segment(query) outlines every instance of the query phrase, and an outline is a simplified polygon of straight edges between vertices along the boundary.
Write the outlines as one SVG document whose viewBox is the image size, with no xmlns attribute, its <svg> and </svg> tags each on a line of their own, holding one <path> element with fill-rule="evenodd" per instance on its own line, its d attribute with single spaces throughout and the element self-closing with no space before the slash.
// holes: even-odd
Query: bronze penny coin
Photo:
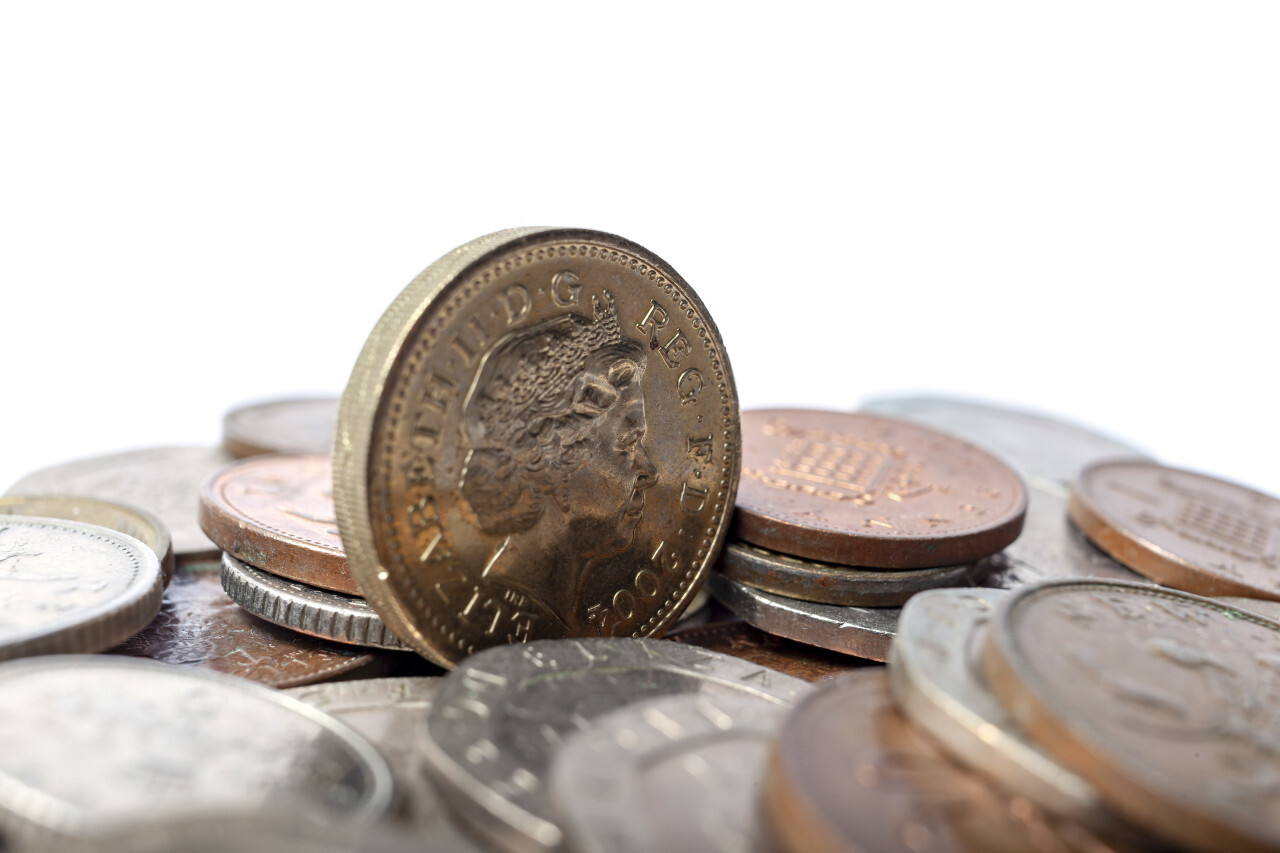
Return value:
<svg viewBox="0 0 1280 853">
<path fill-rule="evenodd" d="M 223 419 L 223 445 L 227 452 L 238 458 L 271 453 L 305 455 L 329 455 L 332 447 L 339 401 L 337 397 L 309 397 L 275 400 L 242 406 L 228 412 Z"/>
<path fill-rule="evenodd" d="M 413 280 L 382 317 L 357 361 L 341 404 L 334 456 L 335 503 L 345 552 L 359 587 L 390 629 L 418 652 L 448 667 L 486 647 L 529 640 L 571 637 L 646 637 L 660 635 L 695 595 L 726 534 L 741 466 L 738 404 L 733 378 L 717 328 L 692 288 L 662 259 L 621 237 L 581 229 L 525 228 L 489 235 L 450 253 Z"/>
<path fill-rule="evenodd" d="M 272 456 L 253 457 L 230 465 L 207 480 L 200 494 L 200 523 L 207 536 L 227 552 L 258 569 L 316 587 L 359 597 L 362 593 L 350 573 L 334 515 L 331 462 L 328 456 Z"/>
<path fill-rule="evenodd" d="M 922 426 L 868 414 L 782 409 L 743 412 L 743 476 L 734 517 L 734 534 L 744 541 L 781 553 L 824 562 L 871 568 L 906 569 L 961 565 L 994 553 L 1016 540 L 1028 505 L 1025 487 L 1016 472 L 989 453 L 963 441 Z"/>
<path fill-rule="evenodd" d="M 916 853 L 967 851 L 978 853 L 1073 851 L 1113 851 L 1117 850 L 1080 826 L 1047 814 L 1022 797 L 989 784 L 984 778 L 950 761 L 927 735 L 910 723 L 896 707 L 890 692 L 885 668 L 847 674 L 826 682 L 796 706 L 774 743 L 764 780 L 765 820 L 780 848 L 788 853 L 826 853 L 864 851 Z"/>
<path fill-rule="evenodd" d="M 159 614 L 142 632 L 110 651 L 115 654 L 146 658 L 172 664 L 227 673 L 278 688 L 303 686 L 343 676 L 382 674 L 381 657 L 353 647 L 323 641 L 269 623 L 248 613 L 225 594 L 219 580 L 219 562 L 188 565 L 179 570 L 165 593 Z"/>
<path fill-rule="evenodd" d="M 682 629 L 667 635 L 667 640 L 696 646 L 743 659 L 810 682 L 872 664 L 867 661 L 797 642 L 762 631 L 742 621 L 726 621 Z"/>
<path fill-rule="evenodd" d="M 716 566 L 717 571 L 741 583 L 778 595 L 802 600 L 847 606 L 880 607 L 901 605 L 918 592 L 941 587 L 975 585 L 986 572 L 988 563 L 984 560 L 974 564 L 930 569 L 880 571 L 833 565 L 791 557 L 740 542 L 728 542 Z"/>
<path fill-rule="evenodd" d="M 33 496 L 0 496 L 0 515 L 21 515 L 64 519 L 102 526 L 136 538 L 156 553 L 164 576 L 164 583 L 169 584 L 175 569 L 175 557 L 171 538 L 167 528 L 154 514 L 138 508 L 115 502 L 83 497 L 48 495 Z"/>
<path fill-rule="evenodd" d="M 998 610 L 986 634 L 982 661 L 987 683 L 1026 735 L 1087 781 L 1122 815 L 1167 841 L 1199 850 L 1280 850 L 1280 750 L 1280 715 L 1280 625 L 1213 600 L 1144 584 L 1088 580 L 1062 580 L 1019 589 Z"/>
<path fill-rule="evenodd" d="M 1153 462 L 1119 460 L 1094 464 L 1082 471 L 1072 490 L 1069 505 L 1070 517 L 1098 547 L 1129 568 L 1166 586 L 1206 596 L 1243 596 L 1280 600 L 1280 499 L 1207 475 L 1163 466 Z"/>
</svg>

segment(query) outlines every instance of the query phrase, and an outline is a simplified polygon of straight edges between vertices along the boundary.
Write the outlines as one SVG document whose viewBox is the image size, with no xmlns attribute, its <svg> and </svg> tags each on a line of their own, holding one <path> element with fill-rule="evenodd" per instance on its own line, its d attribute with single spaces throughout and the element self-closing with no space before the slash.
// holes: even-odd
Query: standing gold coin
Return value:
<svg viewBox="0 0 1280 853">
<path fill-rule="evenodd" d="M 538 639 L 659 635 L 694 594 L 723 541 L 741 469 L 737 392 L 718 331 L 696 293 L 662 259 L 619 237 L 581 229 L 523 228 L 482 237 L 443 257 L 411 282 L 382 317 L 357 361 L 340 405 L 334 462 L 335 503 L 341 536 L 353 576 L 383 620 L 406 644 L 446 667 L 487 646 Z"/>
</svg>

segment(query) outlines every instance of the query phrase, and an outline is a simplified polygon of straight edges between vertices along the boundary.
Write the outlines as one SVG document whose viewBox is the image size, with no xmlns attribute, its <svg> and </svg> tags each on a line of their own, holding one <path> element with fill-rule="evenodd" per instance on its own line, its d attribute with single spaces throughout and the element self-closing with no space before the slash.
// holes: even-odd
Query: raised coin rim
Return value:
<svg viewBox="0 0 1280 853">
<path fill-rule="evenodd" d="M 239 428 L 235 420 L 252 411 L 293 405 L 331 402 L 337 405 L 339 398 L 335 396 L 316 396 L 312 397 L 293 397 L 272 399 L 240 405 L 226 412 L 222 422 L 222 448 L 235 457 L 242 459 L 269 454 L 310 455 L 314 453 L 295 449 L 282 449 L 278 446 L 273 447 L 263 443 L 256 443 L 249 432 Z M 334 440 L 331 435 L 329 444 L 331 449 Z"/>
</svg>

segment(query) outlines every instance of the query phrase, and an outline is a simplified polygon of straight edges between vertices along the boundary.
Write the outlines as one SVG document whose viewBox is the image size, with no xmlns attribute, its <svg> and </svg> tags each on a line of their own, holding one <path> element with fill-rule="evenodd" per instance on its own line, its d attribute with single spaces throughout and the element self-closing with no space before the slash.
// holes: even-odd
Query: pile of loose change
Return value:
<svg viewBox="0 0 1280 853">
<path fill-rule="evenodd" d="M 706 851 L 1280 850 L 1280 500 L 1209 476 L 1164 466 L 1124 443 L 1039 415 L 945 398 L 873 399 L 857 412 L 740 409 L 720 333 L 691 287 L 659 257 L 619 237 L 576 229 L 518 229 L 475 240 L 431 265 L 394 301 L 367 341 L 342 397 L 289 399 L 243 406 L 226 415 L 222 448 L 156 448 L 73 462 L 23 477 L 0 503 L 0 850 L 302 850 Z"/>
</svg>

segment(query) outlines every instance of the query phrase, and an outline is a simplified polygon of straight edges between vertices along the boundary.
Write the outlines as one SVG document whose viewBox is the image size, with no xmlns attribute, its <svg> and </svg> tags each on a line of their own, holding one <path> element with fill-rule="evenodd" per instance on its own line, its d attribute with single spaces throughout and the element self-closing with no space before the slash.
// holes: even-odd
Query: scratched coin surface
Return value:
<svg viewBox="0 0 1280 853">
<path fill-rule="evenodd" d="M 1280 499 L 1212 476 L 1140 461 L 1115 461 L 1096 464 L 1082 472 L 1071 494 L 1069 508 L 1072 519 L 1089 538 L 1119 562 L 1164 585 L 1205 596 L 1235 595 L 1280 600 Z"/>
<path fill-rule="evenodd" d="M 362 595 L 348 568 L 334 513 L 331 464 L 328 455 L 281 456 L 275 455 L 245 459 L 218 472 L 201 487 L 199 520 L 207 536 L 225 551 L 256 568 L 312 586 L 356 596 Z"/>
<path fill-rule="evenodd" d="M 974 585 L 985 575 L 989 562 L 983 559 L 974 564 L 927 569 L 881 571 L 828 564 L 788 556 L 740 542 L 731 541 L 726 543 L 714 570 L 736 581 L 779 596 L 837 605 L 871 607 L 900 606 L 920 591 L 941 587 Z"/>
<path fill-rule="evenodd" d="M 753 853 L 759 849 L 758 804 L 768 746 L 790 710 L 758 699 L 691 694 L 665 697 L 621 708 L 593 721 L 592 729 L 574 735 L 555 757 L 550 776 L 550 795 L 571 850 L 589 853 L 680 851 L 715 853 Z"/>
<path fill-rule="evenodd" d="M 221 808 L 314 809 L 329 815 L 336 822 L 372 822 L 386 810 L 392 794 L 390 771 L 375 750 L 349 728 L 304 703 L 248 681 L 136 659 L 105 656 L 66 656 L 9 662 L 0 670 L 0 829 L 16 837 L 64 834 L 81 835 L 115 826 Z"/>
<path fill-rule="evenodd" d="M 911 421 L 949 433 L 991 451 L 1017 470 L 1030 481 L 1040 480 L 1068 487 L 1082 468 L 1097 461 L 1119 458 L 1149 458 L 1147 454 L 1128 444 L 1080 425 L 1042 414 L 955 398 L 923 396 L 919 397 L 886 397 L 863 401 L 862 411 Z"/>
<path fill-rule="evenodd" d="M 142 631 L 110 651 L 116 654 L 147 658 L 175 665 L 215 671 L 244 678 L 277 688 L 295 687 L 338 677 L 377 674 L 383 665 L 379 656 L 352 646 L 328 642 L 271 624 L 253 615 L 231 600 L 223 590 L 219 576 L 220 562 L 185 565 L 167 588 L 159 613 Z"/>
<path fill-rule="evenodd" d="M 810 645 L 879 662 L 886 662 L 896 631 L 900 607 L 860 607 L 825 604 L 778 596 L 741 583 L 718 573 L 713 573 L 707 578 L 706 585 L 713 597 L 746 622 L 766 632 Z"/>
<path fill-rule="evenodd" d="M 282 454 L 329 455 L 332 447 L 339 401 L 337 397 L 325 396 L 274 400 L 242 406 L 228 412 L 223 419 L 223 445 L 226 451 L 237 458 L 266 454 Z"/>
<path fill-rule="evenodd" d="M 983 654 L 984 673 L 990 687 L 1027 735 L 1094 786 L 1112 807 L 1152 833 L 1177 844 L 1201 850 L 1272 850 L 1280 848 L 1280 754 L 1275 745 L 1280 742 L 1280 624 L 1205 598 L 1151 586 L 1099 581 L 1053 581 L 1015 591 L 987 630 Z"/>
<path fill-rule="evenodd" d="M 137 540 L 104 527 L 50 518 L 0 515 L 0 661 L 33 655 L 97 652 L 117 644 L 144 628 L 159 610 L 163 589 L 163 576 L 156 553 Z"/>
<path fill-rule="evenodd" d="M 1025 796 L 1046 809 L 1102 829 L 1113 828 L 1117 821 L 1103 805 L 1091 786 L 1022 736 L 1012 718 L 987 687 L 981 672 L 982 643 L 987 623 L 1009 592 L 985 589 L 949 589 L 924 592 L 904 605 L 889 661 L 890 685 L 901 710 L 958 760 L 1002 784 L 1006 790 Z"/>
<path fill-rule="evenodd" d="M 696 646 L 749 661 L 810 682 L 814 682 L 871 663 L 867 661 L 797 642 L 762 631 L 742 621 L 721 621 L 679 630 L 667 635 L 664 639 Z"/>
<path fill-rule="evenodd" d="M 894 704 L 883 668 L 833 678 L 800 702 L 783 726 L 771 752 L 765 777 L 763 804 L 767 824 L 780 847 L 789 853 L 827 853 L 831 851 L 935 853 L 966 851 L 973 853 L 1064 853 L 1068 851 L 1116 852 L 1119 847 L 1101 841 L 1082 826 L 1042 811 L 1025 798 L 991 785 L 982 777 L 950 761 L 929 737 L 907 720 Z"/>
<path fill-rule="evenodd" d="M 175 569 L 175 557 L 168 529 L 155 515 L 147 511 L 115 502 L 83 497 L 50 495 L 30 496 L 0 496 L 0 515 L 20 515 L 63 519 L 101 526 L 120 532 L 139 540 L 155 552 L 159 560 L 166 585 L 171 579 Z"/>
<path fill-rule="evenodd" d="M 476 833 L 501 849 L 520 851 L 557 849 L 565 839 L 552 813 L 547 784 L 552 757 L 571 733 L 588 728 L 594 718 L 631 703 L 672 694 L 699 693 L 712 698 L 741 695 L 787 708 L 810 687 L 804 682 L 733 657 L 661 640 L 583 638 L 578 640 L 554 640 L 488 649 L 472 657 L 444 679 L 419 735 L 425 766 L 440 793 Z"/>
<path fill-rule="evenodd" d="M 923 426 L 867 414 L 778 409 L 743 412 L 743 476 L 734 517 L 734 533 L 740 539 L 777 552 L 818 561 L 863 567 L 895 569 L 924 568 L 972 563 L 1009 545 L 1019 534 L 1026 508 L 1026 491 L 1017 473 L 991 454 L 968 443 Z"/>
<path fill-rule="evenodd" d="M 529 228 L 502 232 L 471 242 L 434 263 L 407 287 L 379 321 L 356 364 L 341 404 L 334 461 L 335 497 L 340 530 L 353 575 L 370 603 L 408 646 L 447 666 L 484 647 L 539 638 L 660 635 L 697 589 L 724 539 L 741 470 L 738 404 L 734 382 L 719 333 L 699 298 L 669 265 L 641 247 L 613 235 L 577 229 Z"/>
<path fill-rule="evenodd" d="M 233 458 L 218 448 L 196 447 L 167 447 L 144 449 L 78 460 L 46 468 L 28 475 L 7 490 L 7 495 L 82 495 L 138 507 L 157 516 L 170 533 L 177 563 L 215 559 L 221 550 L 203 534 L 198 523 L 199 492 L 202 482 Z"/>
</svg>

